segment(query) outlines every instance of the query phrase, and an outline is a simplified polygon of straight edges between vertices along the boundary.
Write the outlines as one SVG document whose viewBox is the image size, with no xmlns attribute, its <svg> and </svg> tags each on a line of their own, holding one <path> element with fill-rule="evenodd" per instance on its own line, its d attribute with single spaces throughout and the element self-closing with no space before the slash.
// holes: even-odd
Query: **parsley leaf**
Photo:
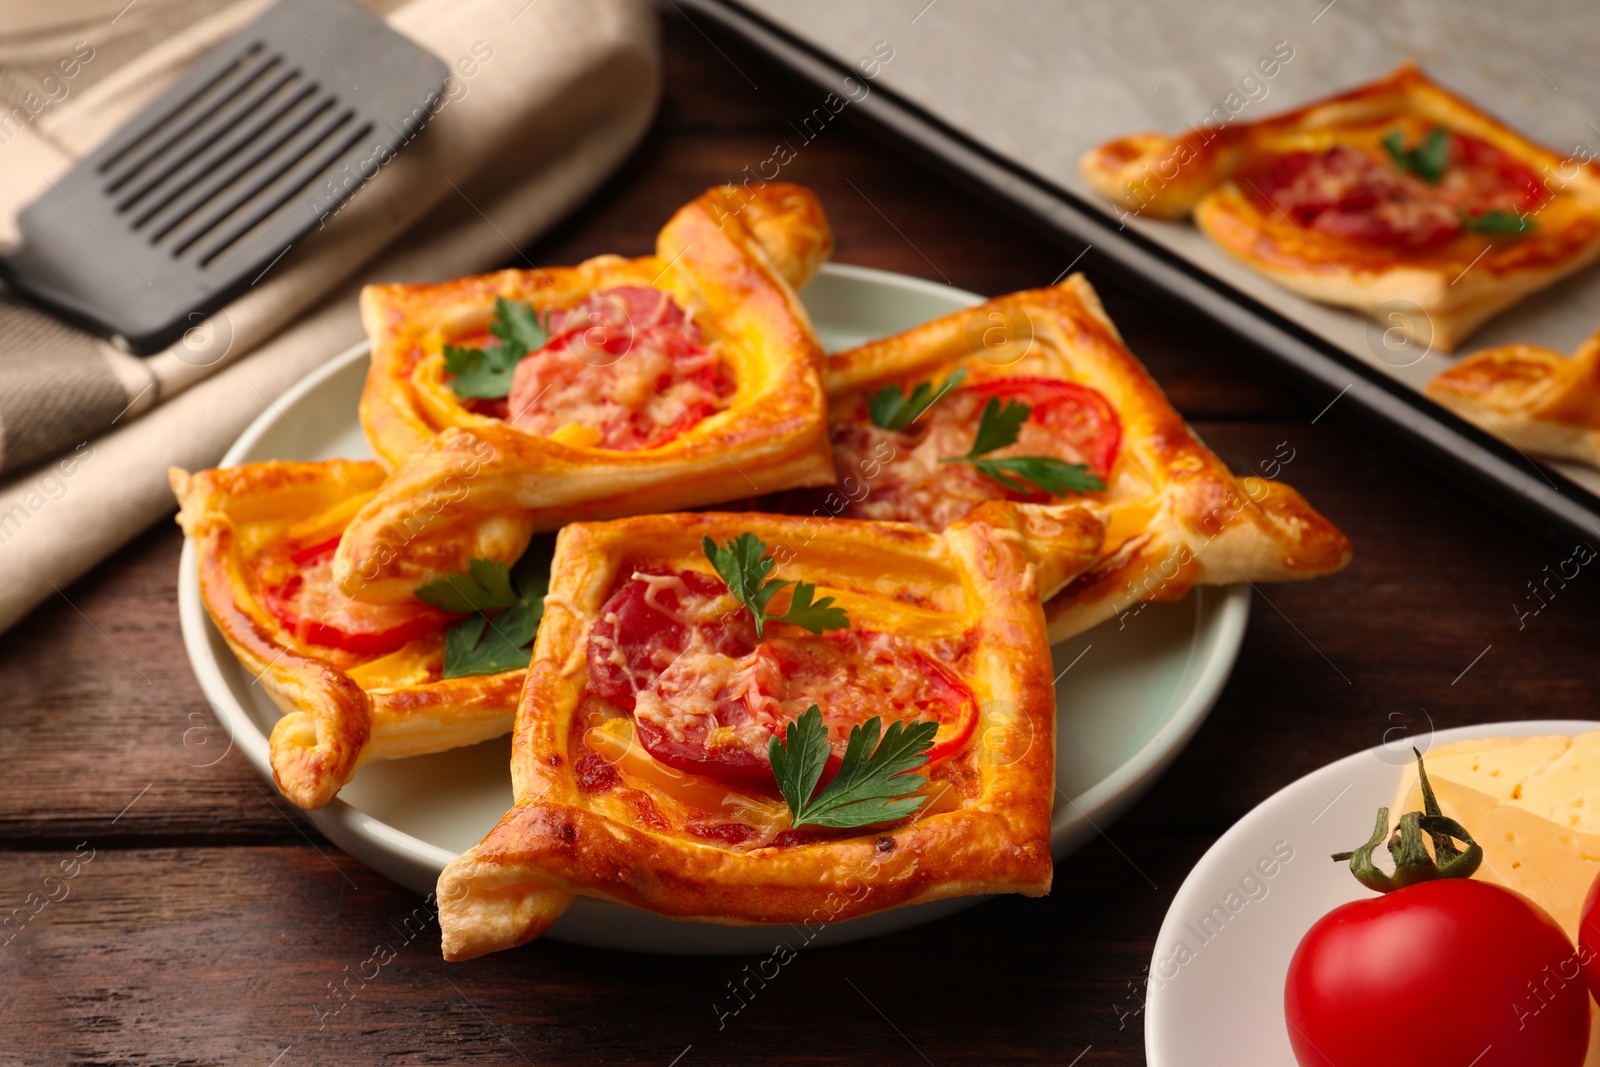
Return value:
<svg viewBox="0 0 1600 1067">
<path fill-rule="evenodd" d="M 512 587 L 509 566 L 503 562 L 480 559 L 471 559 L 468 573 L 450 575 L 419 587 L 415 592 L 419 599 L 447 611 L 458 613 L 483 612 L 492 609 L 513 607 L 519 600 Z"/>
<path fill-rule="evenodd" d="M 1404 139 L 1400 130 L 1396 129 L 1390 131 L 1382 140 L 1382 144 L 1395 164 L 1402 170 L 1407 170 L 1409 162 L 1409 157 L 1404 145 Z"/>
<path fill-rule="evenodd" d="M 765 555 L 765 545 L 754 534 L 746 532 L 727 542 L 725 546 L 718 546 L 708 535 L 703 538 L 702 547 L 704 553 L 733 596 L 748 606 L 757 616 L 758 634 L 766 604 L 783 585 L 776 582 L 763 584 L 774 565 L 774 561 Z"/>
<path fill-rule="evenodd" d="M 985 454 L 1014 444 L 1033 409 L 1020 401 L 1011 398 L 1002 405 L 1000 397 L 991 397 L 984 409 L 972 447 L 965 456 L 941 457 L 939 463 L 969 463 L 981 473 L 1013 492 L 1026 494 L 1032 491 L 1027 482 L 1052 495 L 1061 496 L 1069 492 L 1086 492 L 1106 489 L 1105 483 L 1084 464 L 1072 464 L 1050 456 L 1025 456 L 984 459 Z"/>
<path fill-rule="evenodd" d="M 704 553 L 733 596 L 745 604 L 751 612 L 758 637 L 764 637 L 764 625 L 770 621 L 788 622 L 818 635 L 826 630 L 847 628 L 849 624 L 845 610 L 835 606 L 833 596 L 814 601 L 815 585 L 801 581 L 795 582 L 767 578 L 775 564 L 762 541 L 751 533 L 745 532 L 727 542 L 725 546 L 718 546 L 710 536 L 704 536 L 702 545 Z M 767 605 L 775 594 L 792 584 L 794 588 L 789 609 L 782 616 L 767 613 Z"/>
<path fill-rule="evenodd" d="M 817 634 L 829 629 L 840 629 L 848 627 L 848 620 L 843 608 L 833 607 L 834 597 L 825 597 L 814 603 L 815 584 L 796 582 L 788 610 L 777 620 L 792 624 Z"/>
<path fill-rule="evenodd" d="M 869 396 L 867 402 L 871 421 L 880 428 L 897 432 L 902 431 L 915 422 L 930 408 L 965 379 L 966 371 L 963 367 L 949 375 L 935 392 L 932 381 L 918 383 L 908 397 L 899 385 L 889 385 Z"/>
<path fill-rule="evenodd" d="M 925 764 L 939 725 L 933 721 L 893 722 L 884 733 L 880 715 L 852 727 L 838 772 L 826 788 L 812 797 L 830 754 L 827 731 L 816 704 L 788 726 L 782 739 L 775 734 L 768 741 L 768 754 L 779 788 L 791 811 L 791 828 L 809 825 L 837 828 L 851 828 L 902 819 L 916 812 L 926 799 L 915 792 L 928 781 L 923 775 L 908 773 Z"/>
<path fill-rule="evenodd" d="M 978 456 L 1014 444 L 1018 439 L 1021 427 L 1031 415 L 1032 407 L 1015 399 L 1007 399 L 1002 407 L 1000 397 L 991 397 L 982 413 L 978 430 L 968 456 Z"/>
<path fill-rule="evenodd" d="M 481 348 L 446 345 L 443 351 L 445 369 L 452 375 L 451 386 L 457 395 L 464 398 L 494 399 L 508 396 L 515 367 L 526 355 L 543 347 L 548 341 L 547 320 L 542 320 L 530 304 L 496 297 L 495 318 L 489 331 L 500 343 Z"/>
<path fill-rule="evenodd" d="M 1029 486 L 1016 481 L 1029 482 L 1049 493 L 1059 496 L 1105 489 L 1105 483 L 1089 471 L 1085 464 L 1073 464 L 1050 456 L 1022 456 L 1006 458 L 969 460 L 977 470 L 1015 492 L 1026 494 L 1032 491 Z"/>
<path fill-rule="evenodd" d="M 525 353 L 538 350 L 548 342 L 547 320 L 541 318 L 530 303 L 510 301 L 496 297 L 496 317 L 490 328 L 491 334 L 500 339 L 503 345 L 521 346 Z"/>
<path fill-rule="evenodd" d="M 1429 183 L 1436 183 L 1441 179 L 1451 163 L 1451 135 L 1449 130 L 1442 126 L 1436 126 L 1423 141 L 1421 145 L 1411 151 L 1410 161 L 1412 170 Z"/>
<path fill-rule="evenodd" d="M 1518 235 L 1533 231 L 1537 227 L 1532 219 L 1515 213 L 1496 210 L 1491 210 L 1475 216 L 1466 216 L 1463 220 L 1465 228 L 1470 232 L 1491 235 Z"/>
<path fill-rule="evenodd" d="M 1431 184 L 1439 182 L 1451 163 L 1451 134 L 1448 128 L 1436 125 L 1419 145 L 1410 149 L 1405 148 L 1403 134 L 1398 130 L 1392 130 L 1384 137 L 1382 144 L 1399 169 L 1413 174 Z"/>
<path fill-rule="evenodd" d="M 447 611 L 470 614 L 446 631 L 444 679 L 497 673 L 527 667 L 531 658 L 531 645 L 542 617 L 554 543 L 553 536 L 535 537 L 516 564 L 510 568 L 502 562 L 473 558 L 467 574 L 456 574 L 422 585 L 415 592 L 419 599 Z"/>
<path fill-rule="evenodd" d="M 446 345 L 443 350 L 445 369 L 451 376 L 450 383 L 457 396 L 464 398 L 494 399 L 507 396 L 510 390 L 512 375 L 520 356 L 514 356 L 502 345 L 481 349 Z"/>
</svg>

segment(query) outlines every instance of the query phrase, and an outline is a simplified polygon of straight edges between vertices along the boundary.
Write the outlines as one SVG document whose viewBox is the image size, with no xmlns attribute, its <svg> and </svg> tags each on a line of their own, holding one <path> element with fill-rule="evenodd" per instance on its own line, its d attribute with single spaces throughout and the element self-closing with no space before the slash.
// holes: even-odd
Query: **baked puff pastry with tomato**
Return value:
<svg viewBox="0 0 1600 1067">
<path fill-rule="evenodd" d="M 531 533 L 574 521 L 709 505 L 741 496 L 833 480 L 818 369 L 822 353 L 794 289 L 812 276 L 832 245 L 826 221 L 813 194 L 794 185 L 714 187 L 676 213 L 658 235 L 656 255 L 632 260 L 606 255 L 570 268 L 504 272 L 437 285 L 368 287 L 361 304 L 374 351 L 360 415 L 375 449 L 396 473 L 354 520 L 335 560 L 335 576 L 347 593 L 374 601 L 404 601 L 419 582 L 463 569 L 469 558 L 514 559 Z"/>
<path fill-rule="evenodd" d="M 1350 541 L 1293 489 L 1277 480 L 1235 476 L 1193 433 L 1122 340 L 1087 279 L 1075 274 L 1057 286 L 1004 296 L 828 358 L 824 370 L 838 483 L 827 491 L 784 494 L 777 508 L 809 515 L 802 521 L 815 530 L 834 517 L 906 522 L 941 531 L 989 501 L 1008 500 L 1043 505 L 1099 504 L 1109 509 L 1103 556 L 1046 604 L 1051 641 L 1061 641 L 1140 602 L 1181 599 L 1195 584 L 1301 580 L 1337 571 L 1350 560 Z"/>
<path fill-rule="evenodd" d="M 1472 354 L 1432 379 L 1426 387 L 1427 395 L 1464 418 L 1527 453 L 1576 461 L 1600 468 L 1600 335 L 1597 331 L 1570 358 L 1552 349 L 1528 344 L 1503 345 Z"/>
<path fill-rule="evenodd" d="M 541 936 L 578 893 L 689 920 L 742 924 L 834 921 L 950 896 L 1002 892 L 1041 895 L 1050 889 L 1055 707 L 1041 597 L 1097 558 L 1103 525 L 1091 510 L 988 502 L 938 534 L 905 524 L 839 521 L 815 532 L 796 517 L 719 513 L 657 515 L 567 526 L 557 538 L 548 600 L 517 718 L 512 759 L 515 806 L 486 837 L 443 870 L 437 890 L 444 956 L 460 961 Z"/>
<path fill-rule="evenodd" d="M 1274 118 L 1192 130 L 1184 135 L 1137 134 L 1110 142 L 1085 154 L 1080 169 L 1091 187 L 1130 211 L 1164 219 L 1192 218 L 1220 248 L 1294 293 L 1371 313 L 1392 301 L 1406 301 L 1422 314 L 1400 314 L 1390 322 L 1421 343 L 1449 352 L 1484 321 L 1528 295 L 1583 267 L 1600 255 L 1600 166 L 1570 159 L 1531 141 L 1406 64 L 1386 78 Z"/>
<path fill-rule="evenodd" d="M 471 575 L 456 576 L 427 600 L 377 606 L 354 600 L 336 590 L 331 575 L 332 556 L 348 521 L 382 484 L 383 470 L 373 462 L 332 461 L 323 463 L 266 462 L 190 474 L 174 468 L 169 475 L 181 508 L 177 519 L 195 546 L 202 600 L 226 643 L 284 713 L 271 733 L 269 758 L 282 795 L 304 809 L 324 806 L 365 762 L 413 756 L 479 742 L 509 732 L 526 671 L 529 644 L 545 587 L 537 544 L 515 571 L 498 572 L 484 560 L 473 572 L 494 588 L 486 593 Z M 495 614 L 495 631 L 483 633 L 488 614 Z"/>
</svg>

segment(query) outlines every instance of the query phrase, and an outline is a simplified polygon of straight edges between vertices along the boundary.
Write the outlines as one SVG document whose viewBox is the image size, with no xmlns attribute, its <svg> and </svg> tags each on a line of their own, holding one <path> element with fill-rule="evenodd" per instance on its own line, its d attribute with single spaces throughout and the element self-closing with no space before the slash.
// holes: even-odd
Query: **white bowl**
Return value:
<svg viewBox="0 0 1600 1067">
<path fill-rule="evenodd" d="M 1414 744 L 1425 756 L 1432 745 L 1476 738 L 1583 733 L 1600 727 L 1596 722 L 1561 720 L 1495 723 L 1452 729 L 1415 737 L 1402 737 L 1327 765 L 1275 793 L 1232 826 L 1202 857 L 1175 896 L 1156 939 L 1145 1000 L 1145 1039 L 1148 1067 L 1296 1067 L 1281 1006 L 1289 962 L 1301 939 L 1316 921 L 1340 904 L 1372 896 L 1330 855 L 1358 847 L 1370 837 L 1377 808 L 1392 805 Z M 1231 891 L 1238 906 L 1230 910 L 1223 903 Z M 1222 906 L 1226 921 L 1214 916 L 1213 906 Z M 1259 870 L 1254 865 L 1266 856 L 1272 860 Z"/>
</svg>

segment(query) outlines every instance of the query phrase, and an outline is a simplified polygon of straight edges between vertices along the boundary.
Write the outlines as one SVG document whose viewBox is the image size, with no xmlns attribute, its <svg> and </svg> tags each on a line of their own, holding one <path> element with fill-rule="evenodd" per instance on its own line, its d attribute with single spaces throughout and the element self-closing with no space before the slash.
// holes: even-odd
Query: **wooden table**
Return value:
<svg viewBox="0 0 1600 1067">
<path fill-rule="evenodd" d="M 180 533 L 163 521 L 5 636 L 0 652 L 0 915 L 62 884 L 45 881 L 74 852 L 94 858 L 0 948 L 0 1063 L 1142 1063 L 1141 981 L 1168 901 L 1196 859 L 1233 822 L 1270 793 L 1329 760 L 1381 741 L 1386 731 L 1529 717 L 1593 717 L 1594 578 L 1574 579 L 1537 615 L 1518 621 L 1514 608 L 1545 566 L 1569 555 L 1347 423 L 1333 398 L 1284 391 L 1205 326 L 1162 310 L 1105 278 L 1092 251 L 1078 265 L 1102 288 L 1111 316 L 1202 437 L 1237 471 L 1294 450 L 1283 477 L 1347 531 L 1356 560 L 1339 577 L 1265 589 L 1224 697 L 1176 766 L 1109 834 L 1059 865 L 1047 899 L 1000 899 L 922 928 L 847 947 L 803 953 L 720 1027 L 716 1007 L 755 959 L 659 958 L 542 944 L 448 967 L 440 959 L 436 924 L 408 942 L 399 931 L 421 902 L 336 850 L 226 746 L 184 657 L 175 602 Z M 665 19 L 666 100 L 654 130 L 636 156 L 568 223 L 527 251 L 535 262 L 568 262 L 606 251 L 641 252 L 676 205 L 766 159 L 817 93 L 787 81 L 758 57 L 675 16 Z M 782 171 L 819 191 L 838 235 L 837 259 L 922 276 L 991 295 L 1052 282 L 1080 251 L 1048 244 L 849 125 L 828 127 Z M 368 962 L 381 942 L 396 958 L 380 969 Z"/>
</svg>

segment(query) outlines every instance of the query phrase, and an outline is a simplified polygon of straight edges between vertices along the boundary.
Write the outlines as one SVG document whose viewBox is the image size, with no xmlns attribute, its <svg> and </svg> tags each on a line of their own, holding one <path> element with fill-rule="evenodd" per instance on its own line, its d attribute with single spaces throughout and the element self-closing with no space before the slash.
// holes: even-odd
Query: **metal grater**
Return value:
<svg viewBox="0 0 1600 1067">
<path fill-rule="evenodd" d="M 351 0 L 275 0 L 255 22 L 202 57 L 186 75 L 25 209 L 19 217 L 20 244 L 0 255 L 0 275 L 13 287 L 64 317 L 139 354 L 161 349 L 261 276 L 300 238 L 327 220 L 422 127 L 438 99 L 448 72 L 443 62 Z"/>
</svg>

